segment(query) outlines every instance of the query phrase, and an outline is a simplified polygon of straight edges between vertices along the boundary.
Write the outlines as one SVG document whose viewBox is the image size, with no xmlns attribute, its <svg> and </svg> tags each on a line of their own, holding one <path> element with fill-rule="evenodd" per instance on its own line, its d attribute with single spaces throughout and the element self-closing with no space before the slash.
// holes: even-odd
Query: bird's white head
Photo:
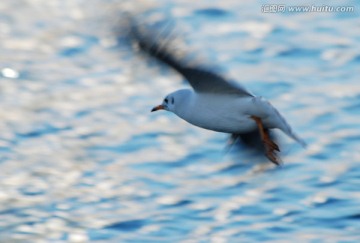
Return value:
<svg viewBox="0 0 360 243">
<path fill-rule="evenodd" d="M 156 106 L 150 111 L 152 112 L 160 110 L 165 110 L 170 111 L 176 113 L 177 109 L 183 105 L 186 100 L 188 100 L 191 93 L 191 90 L 185 89 L 181 90 L 179 90 L 169 94 L 165 97 L 161 105 Z"/>
</svg>

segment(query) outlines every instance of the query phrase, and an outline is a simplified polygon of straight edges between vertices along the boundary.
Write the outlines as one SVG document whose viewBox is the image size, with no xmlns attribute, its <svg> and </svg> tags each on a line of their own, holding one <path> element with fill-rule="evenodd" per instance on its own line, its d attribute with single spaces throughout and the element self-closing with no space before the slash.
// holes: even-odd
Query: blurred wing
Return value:
<svg viewBox="0 0 360 243">
<path fill-rule="evenodd" d="M 239 84 L 230 81 L 225 79 L 216 73 L 199 68 L 188 68 L 184 67 L 177 71 L 188 80 L 190 84 L 196 92 L 203 93 L 212 93 L 233 94 L 243 96 L 253 96 L 252 94 Z"/>
<path fill-rule="evenodd" d="M 153 36 L 146 35 L 140 32 L 136 27 L 132 26 L 130 33 L 132 38 L 138 45 L 141 51 L 142 51 L 154 58 L 171 67 L 183 76 L 190 84 L 196 92 L 203 93 L 214 93 L 233 94 L 241 96 L 253 96 L 252 94 L 239 84 L 230 81 L 225 79 L 219 75 L 213 72 L 200 67 L 190 67 L 185 64 L 179 60 L 175 57 L 174 50 L 170 50 L 169 45 L 163 44 L 159 42 L 159 37 L 157 41 Z"/>
<path fill-rule="evenodd" d="M 246 146 L 246 148 L 251 149 L 262 155 L 264 155 L 266 151 L 263 143 L 258 129 L 256 129 L 256 130 L 245 133 L 239 134 L 232 134 L 229 139 L 230 141 L 230 145 L 234 145 L 238 143 L 242 145 Z M 271 130 L 268 130 L 269 135 L 271 140 L 278 144 L 279 144 L 279 141 L 277 137 Z"/>
</svg>

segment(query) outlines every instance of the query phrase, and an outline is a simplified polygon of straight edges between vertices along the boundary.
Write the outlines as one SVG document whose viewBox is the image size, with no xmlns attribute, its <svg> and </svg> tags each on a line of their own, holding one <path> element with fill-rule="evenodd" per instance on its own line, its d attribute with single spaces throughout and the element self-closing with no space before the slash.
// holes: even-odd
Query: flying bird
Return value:
<svg viewBox="0 0 360 243">
<path fill-rule="evenodd" d="M 193 89 L 181 89 L 166 95 L 161 104 L 154 107 L 151 111 L 155 111 L 164 110 L 172 112 L 184 120 L 191 124 L 202 128 L 219 132 L 231 134 L 229 144 L 233 144 L 239 137 L 259 136 L 262 143 L 266 157 L 272 162 L 279 166 L 280 161 L 277 153 L 281 150 L 269 134 L 270 130 L 277 128 L 305 147 L 306 144 L 293 130 L 278 110 L 262 97 L 254 95 L 243 86 L 224 77 L 214 71 L 211 71 L 201 65 L 195 65 L 179 60 L 175 54 L 176 51 L 161 43 L 158 35 L 141 33 L 138 28 L 132 26 L 130 33 L 131 38 L 137 45 L 142 52 L 170 67 L 183 77 L 190 85 Z"/>
</svg>

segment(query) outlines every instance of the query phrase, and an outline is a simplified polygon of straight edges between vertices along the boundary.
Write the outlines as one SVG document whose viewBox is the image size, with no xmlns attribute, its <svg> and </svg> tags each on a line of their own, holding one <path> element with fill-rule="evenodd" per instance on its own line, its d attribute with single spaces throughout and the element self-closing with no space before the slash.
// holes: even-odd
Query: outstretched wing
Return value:
<svg viewBox="0 0 360 243">
<path fill-rule="evenodd" d="M 130 32 L 131 37 L 139 46 L 140 50 L 163 63 L 171 67 L 184 77 L 190 84 L 196 92 L 203 93 L 215 93 L 232 94 L 242 96 L 253 96 L 252 94 L 239 84 L 227 80 L 218 74 L 201 67 L 198 65 L 195 67 L 187 64 L 179 60 L 180 59 L 175 57 L 174 50 L 171 50 L 169 45 L 160 43 L 159 38 L 155 38 L 156 35 L 149 35 L 149 33 L 142 33 L 133 25 Z"/>
</svg>

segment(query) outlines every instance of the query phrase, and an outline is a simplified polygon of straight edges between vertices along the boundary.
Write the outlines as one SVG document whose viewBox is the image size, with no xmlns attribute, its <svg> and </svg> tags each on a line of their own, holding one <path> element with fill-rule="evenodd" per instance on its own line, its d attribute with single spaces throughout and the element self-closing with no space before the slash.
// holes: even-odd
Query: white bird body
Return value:
<svg viewBox="0 0 360 243">
<path fill-rule="evenodd" d="M 172 93 L 176 96 L 185 95 L 186 99 L 179 104 L 173 111 L 177 116 L 194 125 L 206 129 L 226 133 L 242 133 L 251 131 L 256 129 L 256 123 L 250 118 L 251 114 L 249 113 L 253 105 L 252 97 L 237 97 L 222 95 L 217 95 L 202 93 L 199 94 L 190 90 L 182 90 Z M 223 107 L 225 103 L 227 107 Z"/>
<path fill-rule="evenodd" d="M 197 93 L 189 89 L 182 89 L 169 94 L 168 97 L 173 97 L 177 104 L 173 106 L 168 105 L 168 109 L 184 120 L 194 125 L 202 128 L 219 132 L 235 134 L 240 134 L 254 131 L 257 127 L 256 122 L 250 117 L 255 116 L 261 118 L 265 128 L 269 129 L 278 128 L 298 142 L 303 145 L 305 144 L 292 130 L 288 123 L 272 105 L 262 97 L 252 96 L 239 96 L 235 94 L 232 95 L 207 93 Z"/>
</svg>

